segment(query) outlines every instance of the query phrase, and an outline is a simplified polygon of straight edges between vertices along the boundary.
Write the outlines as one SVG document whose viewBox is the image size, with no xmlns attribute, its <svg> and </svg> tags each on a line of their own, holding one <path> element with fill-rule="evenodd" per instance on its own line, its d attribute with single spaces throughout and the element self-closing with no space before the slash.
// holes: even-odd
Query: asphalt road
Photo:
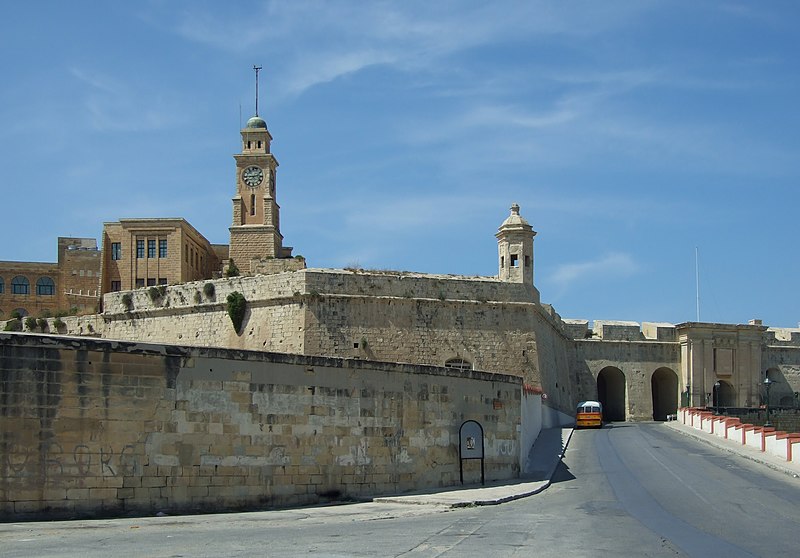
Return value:
<svg viewBox="0 0 800 558">
<path fill-rule="evenodd" d="M 0 557 L 42 556 L 193 556 L 374 556 L 445 557 L 568 556 L 574 557 L 667 556 L 797 556 L 799 543 L 796 535 L 800 520 L 800 480 L 698 442 L 657 423 L 612 425 L 596 431 L 576 431 L 551 486 L 540 494 L 498 506 L 450 510 L 418 505 L 363 504 L 258 513 L 50 523 L 0 524 Z"/>
</svg>

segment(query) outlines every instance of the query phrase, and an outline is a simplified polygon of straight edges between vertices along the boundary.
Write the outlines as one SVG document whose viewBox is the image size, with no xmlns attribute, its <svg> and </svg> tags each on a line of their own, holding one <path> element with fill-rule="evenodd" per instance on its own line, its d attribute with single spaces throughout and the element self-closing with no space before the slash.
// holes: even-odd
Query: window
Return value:
<svg viewBox="0 0 800 558">
<path fill-rule="evenodd" d="M 159 258 L 166 258 L 167 256 L 167 240 L 165 239 L 159 239 Z"/>
<path fill-rule="evenodd" d="M 258 140 L 257 145 L 260 150 L 262 146 L 262 141 L 260 140 Z"/>
<path fill-rule="evenodd" d="M 4 281 L 2 277 L 0 277 L 0 294 L 3 294 L 4 292 Z"/>
<path fill-rule="evenodd" d="M 148 249 L 148 258 L 155 258 L 156 256 L 156 243 L 155 239 L 148 239 L 147 243 Z"/>
<path fill-rule="evenodd" d="M 121 290 L 121 281 L 111 281 L 111 290 L 112 292 L 116 292 Z"/>
<path fill-rule="evenodd" d="M 251 142 L 249 139 L 247 142 L 247 149 L 251 149 Z"/>
<path fill-rule="evenodd" d="M 450 368 L 458 369 L 464 371 L 468 371 L 473 369 L 472 363 L 466 360 L 459 358 L 455 358 L 449 360 L 445 362 L 445 367 Z"/>
<path fill-rule="evenodd" d="M 142 259 L 140 258 L 144 258 L 144 240 L 142 239 L 137 239 L 136 242 L 137 258 Z"/>
<path fill-rule="evenodd" d="M 136 288 L 141 288 L 145 286 L 145 283 L 143 278 L 136 278 L 135 283 Z"/>
<path fill-rule="evenodd" d="M 250 205 L 250 215 L 253 216 L 255 215 L 255 209 L 256 211 L 255 204 L 255 194 L 251 194 Z"/>
<path fill-rule="evenodd" d="M 185 244 L 185 263 L 188 263 L 189 261 L 189 249 L 188 244 Z"/>
<path fill-rule="evenodd" d="M 111 242 L 111 256 L 112 260 L 120 260 L 122 251 L 121 250 L 121 243 L 117 242 L 113 242 L 112 244 Z"/>
<path fill-rule="evenodd" d="M 504 266 L 504 256 L 501 256 L 500 259 L 500 267 L 503 268 Z"/>
<path fill-rule="evenodd" d="M 36 287 L 37 291 L 37 295 L 49 296 L 55 294 L 55 284 L 52 278 L 44 276 L 38 279 Z"/>
<path fill-rule="evenodd" d="M 148 278 L 147 281 L 147 286 L 155 286 L 156 282 L 155 278 Z"/>
<path fill-rule="evenodd" d="M 168 283 L 167 278 L 159 278 L 158 280 L 158 284 L 161 285 L 167 285 Z"/>
<path fill-rule="evenodd" d="M 510 257 L 510 266 L 513 267 L 518 267 L 519 265 L 519 258 L 517 254 L 511 254 Z"/>
<path fill-rule="evenodd" d="M 25 295 L 29 294 L 29 282 L 27 278 L 23 276 L 17 276 L 12 279 L 12 293 Z"/>
<path fill-rule="evenodd" d="M 525 268 L 530 268 L 530 256 L 526 255 L 525 258 Z"/>
</svg>

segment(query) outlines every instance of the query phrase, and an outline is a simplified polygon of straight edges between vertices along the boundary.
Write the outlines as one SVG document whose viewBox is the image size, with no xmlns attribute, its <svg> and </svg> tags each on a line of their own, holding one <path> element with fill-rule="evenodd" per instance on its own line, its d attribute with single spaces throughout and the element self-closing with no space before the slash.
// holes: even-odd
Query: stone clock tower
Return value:
<svg viewBox="0 0 800 558">
<path fill-rule="evenodd" d="M 233 222 L 230 228 L 230 257 L 243 274 L 255 273 L 258 261 L 269 259 L 291 258 L 291 247 L 282 247 L 283 238 L 280 232 L 279 206 L 276 200 L 276 171 L 279 163 L 269 150 L 272 137 L 267 128 L 265 120 L 259 117 L 256 103 L 256 115 L 248 120 L 245 128 L 241 130 L 242 145 L 241 152 L 234 155 L 236 162 L 236 194 L 233 198 Z"/>
</svg>

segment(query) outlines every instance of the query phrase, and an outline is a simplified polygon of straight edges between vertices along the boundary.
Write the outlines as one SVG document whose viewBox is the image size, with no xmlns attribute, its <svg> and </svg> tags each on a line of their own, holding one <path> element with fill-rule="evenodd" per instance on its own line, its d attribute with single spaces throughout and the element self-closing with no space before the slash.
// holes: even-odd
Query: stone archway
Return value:
<svg viewBox="0 0 800 558">
<path fill-rule="evenodd" d="M 736 406 L 736 391 L 730 382 L 723 380 L 719 380 L 719 387 L 714 390 L 716 392 L 712 394 L 712 403 L 714 407 L 732 407 Z"/>
<path fill-rule="evenodd" d="M 668 368 L 659 368 L 651 375 L 651 385 L 653 416 L 653 420 L 660 421 L 665 421 L 668 415 L 676 414 L 678 405 L 678 376 L 674 371 Z"/>
<path fill-rule="evenodd" d="M 626 418 L 626 383 L 624 373 L 619 369 L 615 367 L 605 367 L 599 373 L 597 379 L 597 384 L 598 398 L 603 406 L 603 419 L 606 421 L 624 421 Z"/>
</svg>

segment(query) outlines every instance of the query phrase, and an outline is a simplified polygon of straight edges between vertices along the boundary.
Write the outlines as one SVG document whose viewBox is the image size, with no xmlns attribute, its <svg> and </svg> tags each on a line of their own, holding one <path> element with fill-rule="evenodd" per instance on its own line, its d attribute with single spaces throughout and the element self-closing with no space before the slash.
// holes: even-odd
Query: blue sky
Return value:
<svg viewBox="0 0 800 558">
<path fill-rule="evenodd" d="M 497 274 L 495 231 L 516 201 L 537 232 L 535 281 L 545 301 L 567 318 L 679 322 L 695 320 L 695 247 L 699 249 L 701 321 L 742 323 L 756 317 L 773 326 L 796 327 L 799 321 L 797 224 L 800 141 L 800 40 L 796 30 L 800 6 L 794 1 L 756 2 L 687 0 L 467 2 L 273 2 L 153 1 L 103 3 L 74 0 L 6 3 L 0 23 L 0 169 L 5 211 L 0 260 L 55 261 L 56 236 L 100 236 L 103 222 L 126 217 L 184 217 L 214 243 L 228 243 L 240 126 L 253 112 L 253 63 L 262 65 L 260 110 L 274 138 L 273 151 L 280 163 L 277 183 L 284 239 L 314 267 L 360 267 L 474 275 Z"/>
</svg>

